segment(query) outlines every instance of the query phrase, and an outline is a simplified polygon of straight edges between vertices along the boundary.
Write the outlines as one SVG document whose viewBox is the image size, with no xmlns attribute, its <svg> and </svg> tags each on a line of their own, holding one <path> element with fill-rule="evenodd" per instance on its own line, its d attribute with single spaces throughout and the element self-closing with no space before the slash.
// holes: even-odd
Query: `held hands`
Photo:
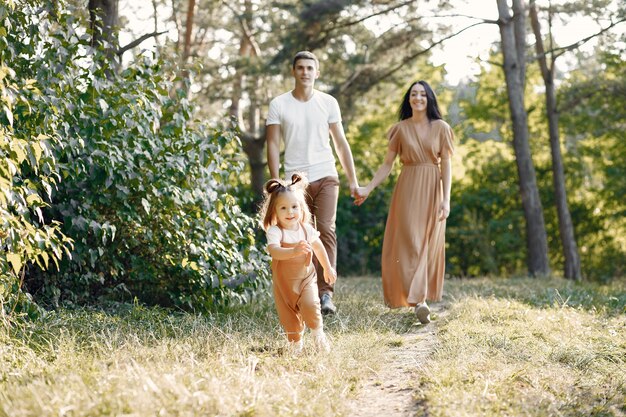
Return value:
<svg viewBox="0 0 626 417">
<path fill-rule="evenodd" d="M 360 206 L 368 197 L 370 193 L 370 191 L 368 191 L 367 187 L 358 187 L 353 195 L 355 205 Z"/>
<path fill-rule="evenodd" d="M 350 187 L 350 194 L 351 196 L 354 200 L 354 204 L 358 206 L 362 204 L 365 200 L 366 199 L 369 192 L 364 197 L 364 193 L 366 189 L 366 187 L 359 187 L 358 183 L 356 184 L 351 184 Z"/>
<path fill-rule="evenodd" d="M 330 284 L 334 284 L 337 278 L 337 274 L 334 268 L 330 267 L 324 269 L 324 279 L 326 283 Z"/>
<path fill-rule="evenodd" d="M 351 197 L 356 198 L 357 196 L 357 194 L 356 193 L 359 187 L 358 183 L 353 183 L 355 184 L 350 184 L 350 193 Z"/>
</svg>

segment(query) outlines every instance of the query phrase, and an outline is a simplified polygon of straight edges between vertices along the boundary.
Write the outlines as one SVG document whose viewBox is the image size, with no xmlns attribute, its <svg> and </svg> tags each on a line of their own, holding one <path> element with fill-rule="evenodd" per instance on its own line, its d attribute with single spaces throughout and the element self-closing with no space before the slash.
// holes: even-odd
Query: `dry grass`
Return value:
<svg viewBox="0 0 626 417">
<path fill-rule="evenodd" d="M 352 403 L 364 381 L 388 358 L 390 350 L 404 349 L 397 336 L 410 330 L 415 321 L 408 310 L 389 311 L 382 304 L 379 281 L 374 279 L 341 278 L 336 298 L 341 314 L 325 322 L 334 348 L 330 355 L 317 354 L 307 344 L 307 352 L 297 358 L 286 352 L 271 300 L 262 299 L 248 306 L 209 316 L 197 316 L 137 306 L 116 306 L 115 312 L 82 310 L 55 312 L 42 321 L 10 328 L 0 326 L 0 416 L 319 416 L 350 416 Z M 546 416 L 577 415 L 622 416 L 626 414 L 625 392 L 626 326 L 624 311 L 626 296 L 623 282 L 607 287 L 576 285 L 559 280 L 546 281 L 522 279 L 502 280 L 482 280 L 448 282 L 445 312 L 434 324 L 438 330 L 436 347 L 413 382 L 419 406 L 433 416 Z"/>
<path fill-rule="evenodd" d="M 419 396 L 431 416 L 626 416 L 626 327 L 624 282 L 616 282 L 611 287 L 570 283 L 559 280 L 483 280 L 453 282 L 449 291 L 451 300 L 446 316 L 439 324 L 437 348 L 423 374 L 418 377 L 421 383 Z"/>
<path fill-rule="evenodd" d="M 260 300 L 253 305 L 210 316 L 168 313 L 157 309 L 129 306 L 112 314 L 100 311 L 63 311 L 52 315 L 42 322 L 28 324 L 0 335 L 0 416 L 219 416 L 285 416 L 348 415 L 350 400 L 359 384 L 381 360 L 395 332 L 402 332 L 411 320 L 409 315 L 396 312 L 390 313 L 381 305 L 377 282 L 373 280 L 345 280 L 338 290 L 337 301 L 342 313 L 326 324 L 334 349 L 331 355 L 314 353 L 311 344 L 306 344 L 307 352 L 297 358 L 287 352 L 271 300 Z"/>
</svg>

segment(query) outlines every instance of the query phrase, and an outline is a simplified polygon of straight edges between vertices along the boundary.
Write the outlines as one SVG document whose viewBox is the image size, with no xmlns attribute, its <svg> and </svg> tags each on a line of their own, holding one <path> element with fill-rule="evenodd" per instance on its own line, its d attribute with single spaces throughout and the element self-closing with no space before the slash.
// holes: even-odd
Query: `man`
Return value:
<svg viewBox="0 0 626 417">
<path fill-rule="evenodd" d="M 282 136 L 285 146 L 284 165 L 285 177 L 290 178 L 293 172 L 304 172 L 310 183 L 307 189 L 309 206 L 322 242 L 328 254 L 332 267 L 336 270 L 337 248 L 336 229 L 335 225 L 339 190 L 339 181 L 332 149 L 329 142 L 332 136 L 335 151 L 348 178 L 352 197 L 358 187 L 355 171 L 353 157 L 342 126 L 340 110 L 336 99 L 329 95 L 314 89 L 314 84 L 320 73 L 318 60 L 312 52 L 302 51 L 295 55 L 291 66 L 296 88 L 273 99 L 270 103 L 266 126 L 267 153 L 270 176 L 279 179 L 280 140 Z M 335 285 L 327 284 L 323 278 L 323 269 L 316 260 L 319 293 L 322 314 L 333 314 L 337 311 L 332 299 Z"/>
</svg>

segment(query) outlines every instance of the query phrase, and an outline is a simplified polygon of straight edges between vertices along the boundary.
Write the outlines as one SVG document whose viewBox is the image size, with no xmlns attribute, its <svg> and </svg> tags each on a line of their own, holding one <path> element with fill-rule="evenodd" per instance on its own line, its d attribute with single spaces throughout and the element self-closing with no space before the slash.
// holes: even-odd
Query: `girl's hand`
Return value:
<svg viewBox="0 0 626 417">
<path fill-rule="evenodd" d="M 334 268 L 330 267 L 326 269 L 324 269 L 324 279 L 326 283 L 330 284 L 334 284 L 336 280 L 337 276 L 337 274 Z"/>
<path fill-rule="evenodd" d="M 366 187 L 358 187 L 355 192 L 354 195 L 354 204 L 358 206 L 360 206 L 368 197 L 370 193 L 367 189 Z"/>
<path fill-rule="evenodd" d="M 449 202 L 445 200 L 441 202 L 439 209 L 439 221 L 443 221 L 447 219 L 449 215 L 450 211 L 450 204 Z"/>
<path fill-rule="evenodd" d="M 310 243 L 304 240 L 302 240 L 297 243 L 295 247 L 293 247 L 294 256 L 307 255 L 311 253 L 312 249 Z"/>
</svg>

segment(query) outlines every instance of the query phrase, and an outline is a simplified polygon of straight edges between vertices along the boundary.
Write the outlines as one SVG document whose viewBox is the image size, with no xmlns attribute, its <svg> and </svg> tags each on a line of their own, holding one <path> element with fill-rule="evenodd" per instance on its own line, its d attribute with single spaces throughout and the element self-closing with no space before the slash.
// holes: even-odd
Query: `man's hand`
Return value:
<svg viewBox="0 0 626 417">
<path fill-rule="evenodd" d="M 356 194 L 359 187 L 358 183 L 352 183 L 354 184 L 350 184 L 350 193 L 351 197 L 356 198 Z"/>
<path fill-rule="evenodd" d="M 353 197 L 354 197 L 354 204 L 358 206 L 360 206 L 368 197 L 370 193 L 367 189 L 366 187 L 358 187 L 356 191 Z"/>
</svg>

